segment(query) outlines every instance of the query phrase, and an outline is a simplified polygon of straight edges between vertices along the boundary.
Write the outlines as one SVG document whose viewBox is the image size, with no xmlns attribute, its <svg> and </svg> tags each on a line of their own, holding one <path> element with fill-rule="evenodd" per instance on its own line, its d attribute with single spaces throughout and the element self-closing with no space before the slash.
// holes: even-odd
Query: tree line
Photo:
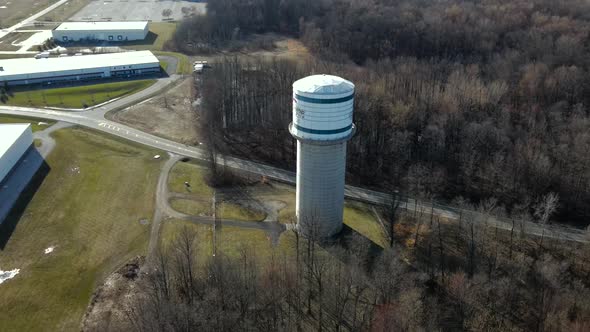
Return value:
<svg viewBox="0 0 590 332">
<path fill-rule="evenodd" d="M 485 1 L 450 0 L 440 1 L 355 1 L 335 0 L 313 1 L 294 0 L 280 1 L 270 0 L 248 1 L 223 0 L 208 3 L 208 16 L 192 18 L 182 23 L 177 32 L 178 44 L 223 47 L 226 42 L 269 31 L 284 33 L 297 37 L 319 57 L 310 63 L 298 64 L 283 61 L 239 63 L 231 58 L 221 62 L 204 81 L 204 102 L 224 124 L 217 126 L 232 152 L 290 167 L 294 165 L 294 143 L 286 129 L 291 118 L 290 107 L 291 84 L 294 80 L 313 73 L 329 73 L 343 76 L 356 84 L 355 119 L 357 134 L 351 142 L 348 165 L 352 183 L 383 188 L 395 187 L 405 192 L 425 198 L 450 201 L 457 197 L 464 197 L 474 202 L 496 196 L 507 208 L 520 204 L 534 206 L 547 193 L 556 193 L 559 197 L 558 219 L 585 224 L 590 213 L 590 184 L 589 133 L 590 77 L 589 73 L 590 17 L 587 2 L 575 0 L 557 1 L 542 0 L 524 1 L 491 0 Z"/>
<path fill-rule="evenodd" d="M 590 124 L 586 110 L 580 104 L 568 111 L 567 106 L 560 102 L 549 109 L 538 107 L 515 108 L 502 102 L 512 92 L 505 81 L 486 82 L 479 76 L 477 67 L 457 65 L 452 72 L 446 72 L 436 64 L 407 58 L 372 63 L 362 70 L 356 68 L 323 62 L 300 64 L 282 60 L 264 61 L 240 61 L 236 58 L 226 58 L 205 74 L 201 88 L 206 126 L 213 128 L 220 152 L 240 155 L 295 169 L 296 146 L 287 129 L 292 118 L 291 107 L 292 81 L 312 73 L 331 72 L 350 79 L 356 84 L 354 121 L 358 131 L 349 144 L 348 159 L 349 182 L 389 191 L 392 187 L 425 200 L 450 201 L 465 198 L 473 203 L 494 196 L 510 211 L 516 205 L 528 205 L 530 214 L 544 195 L 555 193 L 559 198 L 556 219 L 581 220 L 589 214 L 590 188 L 590 162 L 587 151 L 590 146 L 588 133 Z"/>
<path fill-rule="evenodd" d="M 459 225 L 448 225 L 425 211 L 398 215 L 392 241 L 381 248 L 354 231 L 349 232 L 336 243 L 323 243 L 311 232 L 306 238 L 290 231 L 280 239 L 287 242 L 265 256 L 258 255 L 252 247 L 243 246 L 231 257 L 218 250 L 213 258 L 210 252 L 200 252 L 197 235 L 190 227 L 179 231 L 171 245 L 162 248 L 151 266 L 144 268 L 127 310 L 127 330 L 154 331 L 214 330 L 221 331 L 361 331 L 422 330 L 511 331 L 586 331 L 590 326 L 590 291 L 588 282 L 590 247 L 586 244 L 579 247 L 553 239 L 539 238 L 532 240 L 525 235 L 524 224 L 516 223 L 511 232 L 501 231 L 475 219 L 490 216 L 497 207 L 493 201 L 487 201 L 473 208 L 480 214 L 463 213 Z"/>
</svg>

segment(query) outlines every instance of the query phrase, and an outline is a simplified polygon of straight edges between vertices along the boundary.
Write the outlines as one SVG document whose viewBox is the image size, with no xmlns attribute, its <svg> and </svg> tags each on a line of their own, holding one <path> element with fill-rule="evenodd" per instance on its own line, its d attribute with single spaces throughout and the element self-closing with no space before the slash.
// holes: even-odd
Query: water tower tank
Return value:
<svg viewBox="0 0 590 332">
<path fill-rule="evenodd" d="M 293 120 L 289 128 L 290 132 L 297 140 L 296 216 L 298 229 L 305 235 L 315 234 L 321 238 L 326 238 L 334 235 L 342 229 L 346 159 L 346 144 L 355 131 L 352 121 L 354 98 L 354 84 L 337 76 L 325 75 L 314 75 L 296 81 L 293 85 Z"/>
</svg>

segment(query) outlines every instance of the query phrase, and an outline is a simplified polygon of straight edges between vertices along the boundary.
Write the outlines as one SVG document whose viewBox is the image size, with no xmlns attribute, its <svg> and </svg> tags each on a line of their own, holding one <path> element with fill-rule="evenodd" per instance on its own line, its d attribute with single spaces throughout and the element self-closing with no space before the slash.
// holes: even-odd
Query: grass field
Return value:
<svg viewBox="0 0 590 332">
<path fill-rule="evenodd" d="M 30 58 L 34 57 L 30 54 L 0 54 L 0 60 L 10 59 L 19 58 Z"/>
<path fill-rule="evenodd" d="M 54 2 L 53 0 L 0 0 L 0 6 L 6 6 L 6 8 L 0 10 L 0 28 L 6 28 L 13 25 L 35 13 L 39 12 Z"/>
<path fill-rule="evenodd" d="M 160 65 L 163 70 L 166 71 L 167 71 L 167 70 L 169 63 L 165 61 L 160 61 Z"/>
<path fill-rule="evenodd" d="M 274 199 L 280 200 L 286 204 L 284 208 L 279 211 L 278 220 L 281 223 L 293 223 L 295 219 L 296 200 L 296 196 L 295 191 L 287 190 L 289 191 L 284 191 L 284 194 L 275 196 Z"/>
<path fill-rule="evenodd" d="M 124 42 L 123 46 L 124 48 L 136 50 L 141 50 L 162 51 L 164 48 L 164 44 L 171 39 L 176 29 L 177 25 L 176 23 L 166 22 L 149 22 L 149 32 L 145 40 L 139 41 Z"/>
<path fill-rule="evenodd" d="M 345 204 L 343 217 L 344 221 L 344 224 L 366 237 L 376 244 L 383 247 L 386 243 L 382 231 L 382 227 L 371 209 L 368 205 L 356 202 L 346 202 Z"/>
<path fill-rule="evenodd" d="M 172 169 L 169 176 L 168 187 L 171 192 L 182 193 L 189 193 L 198 196 L 203 196 L 200 198 L 210 198 L 214 191 L 209 187 L 205 181 L 205 177 L 207 173 L 207 169 L 203 166 L 192 163 L 188 163 L 178 162 Z M 184 181 L 190 183 L 190 188 L 185 187 Z"/>
<path fill-rule="evenodd" d="M 151 225 L 143 225 L 138 221 L 143 218 L 151 219 L 153 214 L 155 189 L 162 160 L 153 160 L 152 155 L 160 152 L 125 143 L 94 132 L 78 129 L 63 129 L 54 134 L 57 146 L 47 159 L 50 170 L 20 217 L 13 213 L 0 228 L 0 266 L 3 270 L 20 269 L 20 274 L 0 286 L 0 331 L 68 331 L 79 330 L 81 320 L 96 284 L 113 270 L 136 255 L 145 254 Z M 44 249 L 55 245 L 54 252 L 45 256 Z"/>
<path fill-rule="evenodd" d="M 195 224 L 188 221 L 172 219 L 167 219 L 162 224 L 160 235 L 160 245 L 163 249 L 173 245 L 176 237 L 182 232 L 195 232 L 195 242 L 200 257 L 210 257 L 212 254 L 212 226 Z"/>
<path fill-rule="evenodd" d="M 274 248 L 267 234 L 264 231 L 252 229 L 246 229 L 234 227 L 223 226 L 217 235 L 216 241 L 217 245 L 217 251 L 229 257 L 238 258 L 245 251 L 259 259 L 268 259 L 274 251 L 278 252 L 284 248 L 280 245 Z M 283 235 L 280 240 L 284 240 Z"/>
<path fill-rule="evenodd" d="M 0 115 L 0 123 L 30 123 L 33 132 L 43 130 L 56 122 L 49 120 L 32 118 L 22 117 L 7 115 Z"/>
<path fill-rule="evenodd" d="M 38 19 L 38 21 L 49 22 L 60 22 L 65 21 L 86 6 L 91 0 L 69 0 L 68 2 L 48 13 Z"/>
<path fill-rule="evenodd" d="M 262 221 L 266 217 L 265 213 L 247 208 L 241 205 L 235 203 L 227 202 L 222 202 L 217 205 L 216 217 L 223 219 L 227 219 L 249 221 Z"/>
<path fill-rule="evenodd" d="M 234 227 L 222 226 L 217 228 L 216 242 L 217 246 L 217 255 L 222 254 L 232 258 L 239 258 L 241 254 L 245 251 L 255 255 L 257 259 L 263 260 L 270 259 L 273 255 L 280 254 L 291 254 L 294 247 L 294 237 L 292 233 L 288 231 L 283 233 L 280 238 L 277 246 L 273 246 L 267 235 L 264 231 L 253 229 L 245 229 Z M 213 226 L 207 225 L 202 225 L 180 220 L 169 219 L 163 222 L 160 239 L 160 244 L 162 248 L 170 247 L 174 242 L 176 237 L 182 232 L 195 232 L 195 243 L 199 262 L 204 263 L 206 259 L 211 258 L 213 253 Z"/>
<path fill-rule="evenodd" d="M 189 59 L 186 55 L 179 53 L 173 52 L 156 51 L 152 52 L 156 55 L 160 56 L 170 56 L 174 57 L 178 59 L 178 63 L 176 73 L 179 74 L 191 74 L 192 72 L 192 65 Z"/>
<path fill-rule="evenodd" d="M 175 198 L 170 201 L 170 204 L 173 209 L 179 212 L 184 213 L 190 215 L 194 215 L 198 216 L 205 215 L 209 216 L 212 215 L 212 210 L 211 212 L 212 204 L 210 201 L 204 200 L 199 200 L 179 199 Z"/>
<path fill-rule="evenodd" d="M 156 79 L 139 80 L 97 84 L 71 87 L 48 89 L 27 91 L 15 92 L 8 99 L 7 105 L 41 107 L 78 108 L 82 108 L 100 104 L 112 99 L 135 93 L 148 87 L 155 83 Z"/>
</svg>

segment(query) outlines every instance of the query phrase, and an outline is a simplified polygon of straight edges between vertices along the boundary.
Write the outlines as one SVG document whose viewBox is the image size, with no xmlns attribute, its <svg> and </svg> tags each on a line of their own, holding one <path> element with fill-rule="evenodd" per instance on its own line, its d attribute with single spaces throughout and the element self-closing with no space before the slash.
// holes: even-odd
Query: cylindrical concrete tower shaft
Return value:
<svg viewBox="0 0 590 332">
<path fill-rule="evenodd" d="M 328 75 L 314 75 L 296 81 L 293 85 L 293 121 L 288 129 L 297 140 L 296 216 L 298 229 L 305 235 L 312 235 L 324 238 L 337 234 L 342 229 L 346 159 L 346 143 L 354 133 L 354 126 L 352 122 L 354 95 L 354 84 L 339 77 Z"/>
</svg>

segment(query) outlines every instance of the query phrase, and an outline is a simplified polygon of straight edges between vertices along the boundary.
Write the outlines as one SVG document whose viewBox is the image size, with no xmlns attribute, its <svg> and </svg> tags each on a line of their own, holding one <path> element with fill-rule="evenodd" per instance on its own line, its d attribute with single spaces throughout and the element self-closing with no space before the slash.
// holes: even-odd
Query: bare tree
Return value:
<svg viewBox="0 0 590 332">
<path fill-rule="evenodd" d="M 396 189 L 391 192 L 391 199 L 387 207 L 384 221 L 382 225 L 382 231 L 384 236 L 387 240 L 388 245 L 390 248 L 394 246 L 395 234 L 395 225 L 399 217 L 399 213 L 401 202 L 402 197 Z"/>
<path fill-rule="evenodd" d="M 539 244 L 540 249 L 542 246 L 546 228 L 549 223 L 551 217 L 557 209 L 559 202 L 559 197 L 556 193 L 550 192 L 542 197 L 539 201 L 534 207 L 534 215 L 541 226 L 542 230 L 542 235 Z"/>
<path fill-rule="evenodd" d="M 166 17 L 166 18 L 171 16 L 172 14 L 172 10 L 170 9 L 164 9 L 162 12 L 162 16 Z"/>
</svg>

